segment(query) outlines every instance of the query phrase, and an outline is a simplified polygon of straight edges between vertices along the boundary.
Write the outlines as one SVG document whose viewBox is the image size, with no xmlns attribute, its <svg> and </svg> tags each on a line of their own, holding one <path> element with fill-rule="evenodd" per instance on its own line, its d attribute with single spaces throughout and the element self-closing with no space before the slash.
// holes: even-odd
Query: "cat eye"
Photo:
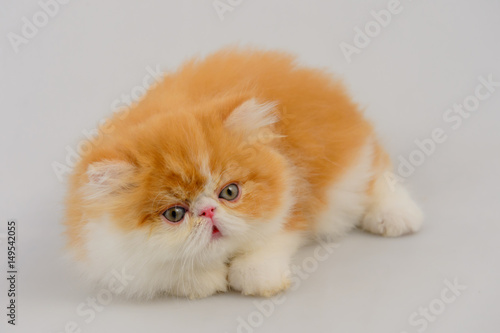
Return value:
<svg viewBox="0 0 500 333">
<path fill-rule="evenodd" d="M 234 184 L 230 184 L 223 188 L 219 195 L 219 198 L 226 199 L 224 200 L 232 201 L 239 197 L 239 189 L 238 185 Z"/>
<path fill-rule="evenodd" d="M 173 206 L 165 211 L 162 215 L 169 221 L 173 223 L 175 223 L 179 222 L 184 218 L 186 211 L 186 209 L 180 206 Z"/>
</svg>

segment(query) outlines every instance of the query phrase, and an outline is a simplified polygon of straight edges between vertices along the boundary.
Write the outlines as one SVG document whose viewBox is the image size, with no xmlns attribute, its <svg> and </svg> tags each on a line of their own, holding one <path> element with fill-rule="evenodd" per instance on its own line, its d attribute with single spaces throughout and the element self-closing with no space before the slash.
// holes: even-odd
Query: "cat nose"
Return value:
<svg viewBox="0 0 500 333">
<path fill-rule="evenodd" d="M 207 207 L 201 210 L 199 216 L 202 216 L 207 217 L 211 219 L 213 216 L 216 208 L 212 206 L 211 207 Z"/>
</svg>

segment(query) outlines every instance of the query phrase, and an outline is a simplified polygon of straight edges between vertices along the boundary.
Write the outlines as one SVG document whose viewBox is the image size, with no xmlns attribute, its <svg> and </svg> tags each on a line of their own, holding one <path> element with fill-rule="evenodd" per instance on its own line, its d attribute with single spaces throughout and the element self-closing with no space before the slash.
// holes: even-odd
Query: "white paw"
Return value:
<svg viewBox="0 0 500 333">
<path fill-rule="evenodd" d="M 361 227 L 365 230 L 373 233 L 391 237 L 395 237 L 401 235 L 418 231 L 422 225 L 423 215 L 420 209 L 406 193 L 400 193 L 400 196 L 392 196 L 372 205 L 366 212 L 361 223 Z"/>
<path fill-rule="evenodd" d="M 227 279 L 227 268 L 225 265 L 217 270 L 213 270 L 208 272 L 202 271 L 195 272 L 192 276 L 187 276 L 182 280 L 177 282 L 176 288 L 169 293 L 176 296 L 187 297 L 190 299 L 195 299 L 204 298 L 220 292 L 226 292 L 228 288 Z"/>
<path fill-rule="evenodd" d="M 276 258 L 267 261 L 259 257 L 249 256 L 251 257 L 238 257 L 233 260 L 230 265 L 228 278 L 231 288 L 235 290 L 240 291 L 245 295 L 249 295 L 269 297 L 273 296 L 289 288 L 290 284 L 290 272 L 287 260 L 276 260 Z"/>
</svg>

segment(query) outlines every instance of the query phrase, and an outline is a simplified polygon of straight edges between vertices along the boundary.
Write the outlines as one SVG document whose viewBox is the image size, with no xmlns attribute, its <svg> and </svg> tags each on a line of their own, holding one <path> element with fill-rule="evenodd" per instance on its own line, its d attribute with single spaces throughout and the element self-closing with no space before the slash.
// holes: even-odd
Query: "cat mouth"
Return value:
<svg viewBox="0 0 500 333">
<path fill-rule="evenodd" d="M 212 239 L 216 239 L 222 236 L 222 235 L 218 228 L 216 227 L 218 226 L 213 225 L 212 228 Z"/>
</svg>

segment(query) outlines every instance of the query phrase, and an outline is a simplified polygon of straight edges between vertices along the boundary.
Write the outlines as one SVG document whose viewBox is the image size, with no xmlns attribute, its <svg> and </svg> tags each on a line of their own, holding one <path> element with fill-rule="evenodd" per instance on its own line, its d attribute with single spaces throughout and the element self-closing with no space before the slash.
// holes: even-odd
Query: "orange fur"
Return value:
<svg viewBox="0 0 500 333">
<path fill-rule="evenodd" d="M 340 84 L 324 71 L 297 66 L 293 57 L 282 53 L 232 49 L 225 49 L 202 60 L 196 59 L 188 62 L 176 72 L 166 76 L 163 82 L 150 91 L 144 99 L 125 114 L 117 114 L 107 124 L 109 131 L 102 130 L 103 141 L 95 144 L 90 153 L 83 156 L 72 177 L 68 196 L 66 224 L 70 245 L 84 255 L 82 248 L 82 237 L 87 220 L 105 212 L 112 215 L 118 226 L 124 230 L 150 228 L 152 233 L 161 222 L 158 215 L 170 205 L 180 202 L 188 204 L 199 194 L 207 180 L 207 171 L 214 179 L 218 189 L 230 180 L 244 184 L 244 197 L 236 203 L 225 203 L 227 209 L 250 218 L 263 218 L 285 203 L 280 195 L 285 189 L 287 182 L 293 180 L 297 201 L 285 226 L 289 230 L 308 230 L 314 222 L 315 213 L 325 208 L 327 190 L 351 165 L 362 147 L 373 134 L 372 126 L 363 117 L 358 108 L 349 98 Z M 224 127 L 224 122 L 238 106 L 252 98 L 264 102 L 277 101 L 276 113 L 281 121 L 265 127 L 272 134 L 269 140 L 258 139 L 260 131 L 252 141 L 243 131 L 231 131 Z M 82 190 L 89 181 L 88 167 L 102 161 L 123 161 L 133 166 L 135 170 L 122 170 L 120 181 L 106 200 L 86 200 Z M 385 159 L 383 150 L 377 146 L 375 163 L 384 164 Z"/>
</svg>

